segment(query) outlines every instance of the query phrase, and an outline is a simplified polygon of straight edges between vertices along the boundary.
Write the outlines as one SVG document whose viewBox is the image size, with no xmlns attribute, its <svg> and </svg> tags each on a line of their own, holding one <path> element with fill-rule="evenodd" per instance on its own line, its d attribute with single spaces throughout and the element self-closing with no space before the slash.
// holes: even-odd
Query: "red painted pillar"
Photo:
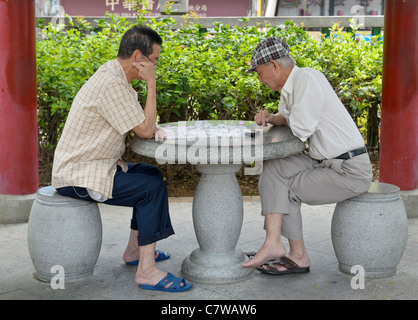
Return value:
<svg viewBox="0 0 418 320">
<path fill-rule="evenodd" d="M 36 42 L 35 19 L 35 7 L 34 0 L 0 0 L 0 195 L 26 195 L 36 193 L 38 186 L 38 152 L 37 129 L 37 105 L 36 82 Z"/>
<path fill-rule="evenodd" d="M 417 1 L 409 0 L 385 0 L 383 75 L 381 124 L 380 143 L 380 164 L 379 181 L 396 185 L 403 190 L 412 190 L 418 188 L 418 6 Z"/>
</svg>

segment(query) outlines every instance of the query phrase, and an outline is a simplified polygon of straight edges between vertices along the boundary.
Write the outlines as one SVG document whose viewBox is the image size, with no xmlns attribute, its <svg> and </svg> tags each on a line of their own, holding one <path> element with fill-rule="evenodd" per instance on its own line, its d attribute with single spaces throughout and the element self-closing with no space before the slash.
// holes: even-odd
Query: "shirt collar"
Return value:
<svg viewBox="0 0 418 320">
<path fill-rule="evenodd" d="M 295 76 L 299 69 L 300 68 L 296 65 L 295 64 L 292 70 L 281 91 L 282 95 L 284 92 L 287 96 L 291 94 L 293 90 L 294 84 L 294 80 Z"/>
<path fill-rule="evenodd" d="M 109 61 L 109 71 L 121 80 L 125 84 L 129 84 L 125 73 L 118 59 L 114 59 L 114 60 Z"/>
</svg>

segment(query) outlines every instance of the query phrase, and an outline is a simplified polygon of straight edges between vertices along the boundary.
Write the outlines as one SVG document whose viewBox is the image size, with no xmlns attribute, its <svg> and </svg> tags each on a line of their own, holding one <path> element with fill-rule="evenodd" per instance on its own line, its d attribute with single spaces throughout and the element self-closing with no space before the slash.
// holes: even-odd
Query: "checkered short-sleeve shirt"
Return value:
<svg viewBox="0 0 418 320">
<path fill-rule="evenodd" d="M 137 93 L 128 82 L 125 73 L 117 59 L 108 62 L 100 67 L 94 75 L 85 83 L 76 96 L 71 107 L 62 135 L 59 141 L 55 152 L 52 173 L 52 185 L 56 188 L 68 186 L 76 186 L 88 188 L 101 193 L 107 197 L 112 199 L 113 180 L 117 164 L 120 164 L 125 171 L 127 166 L 120 160 L 125 148 L 125 134 L 145 120 L 144 112 L 138 101 Z"/>
</svg>

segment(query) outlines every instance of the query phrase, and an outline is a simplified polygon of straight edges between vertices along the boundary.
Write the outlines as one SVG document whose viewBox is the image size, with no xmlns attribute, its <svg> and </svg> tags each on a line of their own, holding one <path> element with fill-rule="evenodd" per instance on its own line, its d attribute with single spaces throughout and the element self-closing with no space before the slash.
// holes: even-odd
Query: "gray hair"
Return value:
<svg viewBox="0 0 418 320">
<path fill-rule="evenodd" d="M 290 55 L 288 55 L 281 58 L 274 60 L 278 63 L 285 68 L 288 68 L 295 65 L 295 63 L 293 59 Z"/>
<path fill-rule="evenodd" d="M 285 56 L 276 60 L 279 64 L 286 68 L 290 67 L 296 64 L 290 55 L 287 56 Z"/>
</svg>

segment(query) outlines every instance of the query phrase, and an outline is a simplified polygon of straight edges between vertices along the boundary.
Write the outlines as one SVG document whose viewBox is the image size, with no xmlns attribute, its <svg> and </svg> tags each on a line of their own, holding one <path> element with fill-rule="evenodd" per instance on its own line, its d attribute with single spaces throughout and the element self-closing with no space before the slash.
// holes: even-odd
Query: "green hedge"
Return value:
<svg viewBox="0 0 418 320">
<path fill-rule="evenodd" d="M 301 28 L 289 22 L 279 28 L 268 28 L 262 31 L 255 27 L 233 27 L 217 24 L 210 34 L 202 30 L 198 20 L 186 20 L 182 29 L 174 30 L 172 20 L 168 17 L 159 21 L 153 20 L 147 24 L 160 33 L 164 41 L 157 72 L 157 104 L 160 123 L 183 120 L 206 119 L 253 119 L 255 113 L 264 107 L 273 112 L 277 109 L 280 92 L 271 92 L 265 84 L 260 84 L 255 73 L 245 74 L 254 48 L 262 38 L 273 36 L 283 37 L 289 43 L 291 54 L 300 67 L 310 66 L 324 72 L 347 109 L 356 121 L 369 146 L 375 146 L 378 140 L 379 112 L 381 96 L 382 52 L 382 42 L 374 37 L 369 43 L 345 32 L 335 24 L 331 37 L 316 40 Z M 95 29 L 79 17 L 77 27 L 59 31 L 50 25 L 42 28 L 40 38 L 37 43 L 38 119 L 39 127 L 40 157 L 43 161 L 52 162 L 52 155 L 74 97 L 79 89 L 100 65 L 116 57 L 121 36 L 131 26 L 124 18 L 111 16 L 111 21 L 99 20 Z M 140 103 L 145 104 L 146 92 L 143 82 L 137 81 L 132 84 L 138 89 Z M 140 16 L 137 22 L 146 23 Z"/>
</svg>

